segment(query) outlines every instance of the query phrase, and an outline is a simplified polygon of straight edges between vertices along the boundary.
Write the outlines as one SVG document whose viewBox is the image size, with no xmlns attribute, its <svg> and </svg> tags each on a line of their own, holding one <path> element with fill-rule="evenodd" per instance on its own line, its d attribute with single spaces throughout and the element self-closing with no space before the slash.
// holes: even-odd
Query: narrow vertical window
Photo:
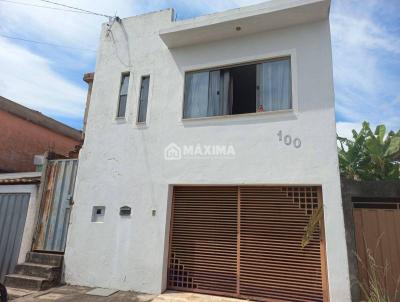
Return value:
<svg viewBox="0 0 400 302">
<path fill-rule="evenodd" d="M 119 118 L 125 117 L 126 107 L 128 90 L 130 73 L 129 75 L 129 73 L 122 75 L 121 82 L 119 97 L 118 107 L 117 116 Z"/>
<path fill-rule="evenodd" d="M 139 101 L 138 120 L 137 118 L 138 123 L 145 123 L 146 121 L 147 110 L 148 102 L 149 88 L 150 76 L 145 76 L 141 78 L 140 96 Z"/>
</svg>

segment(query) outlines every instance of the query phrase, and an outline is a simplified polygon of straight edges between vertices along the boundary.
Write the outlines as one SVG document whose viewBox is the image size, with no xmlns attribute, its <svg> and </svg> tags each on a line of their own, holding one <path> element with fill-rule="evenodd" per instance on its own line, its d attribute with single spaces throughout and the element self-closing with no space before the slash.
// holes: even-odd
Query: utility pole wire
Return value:
<svg viewBox="0 0 400 302">
<path fill-rule="evenodd" d="M 0 0 L 1 2 L 5 2 L 15 4 L 21 5 L 34 7 L 41 8 L 51 9 L 56 10 L 70 12 L 74 13 L 87 14 L 91 14 L 91 13 L 80 11 L 68 9 L 59 8 L 55 7 L 40 5 L 28 3 L 15 1 L 9 0 Z"/>
<path fill-rule="evenodd" d="M 56 47 L 65 48 L 84 51 L 96 52 L 95 50 L 83 48 L 78 48 L 72 47 L 56 44 L 45 42 L 38 41 L 26 39 L 24 38 L 14 37 L 2 34 L 3 33 L 0 33 L 0 37 L 16 40 L 33 43 L 37 44 L 41 44 Z"/>
<path fill-rule="evenodd" d="M 92 14 L 109 18 L 113 18 L 115 17 L 104 14 L 98 13 L 83 9 L 67 5 L 55 2 L 48 0 L 37 0 L 40 1 L 48 3 L 65 7 L 76 10 Z"/>
</svg>

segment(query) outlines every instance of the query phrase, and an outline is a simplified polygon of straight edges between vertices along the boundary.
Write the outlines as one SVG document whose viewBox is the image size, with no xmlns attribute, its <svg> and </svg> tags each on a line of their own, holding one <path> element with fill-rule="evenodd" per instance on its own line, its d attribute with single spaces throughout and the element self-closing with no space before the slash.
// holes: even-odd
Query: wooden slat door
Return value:
<svg viewBox="0 0 400 302">
<path fill-rule="evenodd" d="M 221 294 L 236 294 L 237 258 L 237 189 L 233 187 L 174 187 L 174 193 L 170 253 L 168 288 L 173 289 L 182 289 L 194 291 Z"/>
<path fill-rule="evenodd" d="M 168 288 L 178 290 L 217 294 L 263 301 L 328 301 L 326 285 L 324 278 L 324 244 L 320 235 L 322 230 L 317 229 L 309 245 L 305 249 L 301 249 L 301 240 L 310 216 L 322 201 L 319 187 L 280 187 L 260 186 L 192 187 L 174 187 L 171 224 L 169 269 L 168 274 Z"/>
<path fill-rule="evenodd" d="M 323 301 L 323 291 L 321 265 L 319 229 L 315 230 L 313 238 L 310 243 L 305 249 L 301 249 L 301 241 L 311 213 L 318 207 L 318 195 L 317 188 L 293 187 L 277 187 L 256 186 L 252 187 L 240 187 L 240 296 L 258 299 L 267 299 L 283 301 Z"/>
<path fill-rule="evenodd" d="M 358 264 L 359 272 L 359 280 L 367 290 L 369 285 L 368 265 L 368 260 L 367 249 L 369 249 L 371 255 L 374 259 L 378 268 L 376 273 L 381 281 L 385 283 L 388 291 L 393 301 L 395 294 L 398 289 L 400 280 L 400 209 L 356 208 L 353 211 L 357 254 L 360 260 Z M 388 268 L 385 274 L 383 267 Z"/>
</svg>

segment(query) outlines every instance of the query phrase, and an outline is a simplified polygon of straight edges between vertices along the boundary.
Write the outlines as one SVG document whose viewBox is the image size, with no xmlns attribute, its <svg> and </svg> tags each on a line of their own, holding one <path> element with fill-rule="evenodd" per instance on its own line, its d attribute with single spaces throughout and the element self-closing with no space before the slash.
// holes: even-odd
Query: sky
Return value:
<svg viewBox="0 0 400 302">
<path fill-rule="evenodd" d="M 107 18 L 81 13 L 74 13 L 65 8 L 53 5 L 43 0 L 0 0 L 0 95 L 48 115 L 77 129 L 81 129 L 87 89 L 87 85 L 82 79 L 84 73 L 94 71 L 101 23 L 107 22 Z M 400 0 L 332 0 L 330 17 L 332 40 L 337 127 L 339 135 L 350 136 L 351 129 L 359 129 L 363 120 L 369 121 L 372 125 L 385 124 L 388 129 L 396 130 L 400 128 Z M 179 20 L 252 4 L 263 2 L 263 0 L 113 0 L 53 0 L 56 2 L 109 15 L 125 17 L 173 7 Z M 63 46 L 46 45 L 8 38 L 4 36 L 37 41 Z M 59 9 L 49 9 L 38 6 L 54 7 Z"/>
</svg>

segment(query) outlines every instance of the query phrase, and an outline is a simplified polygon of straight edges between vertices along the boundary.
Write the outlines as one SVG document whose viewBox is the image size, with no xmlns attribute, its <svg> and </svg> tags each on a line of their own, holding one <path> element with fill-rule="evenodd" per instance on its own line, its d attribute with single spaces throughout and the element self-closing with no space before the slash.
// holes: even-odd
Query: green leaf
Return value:
<svg viewBox="0 0 400 302">
<path fill-rule="evenodd" d="M 362 129 L 358 133 L 354 129 L 352 132 L 354 138 L 350 139 L 337 136 L 338 145 L 339 169 L 342 177 L 358 180 L 373 180 L 400 179 L 399 167 L 400 153 L 400 130 L 396 132 L 390 131 L 386 134 L 386 127 L 383 125 L 379 125 L 374 132 L 370 129 L 369 123 L 365 121 L 362 125 Z"/>
<path fill-rule="evenodd" d="M 377 137 L 380 143 L 383 143 L 386 131 L 386 127 L 383 125 L 379 125 L 376 127 L 375 134 Z"/>
<path fill-rule="evenodd" d="M 400 152 L 400 137 L 396 137 L 398 136 L 391 138 L 389 146 L 386 151 L 384 155 L 387 156 L 392 156 Z"/>
<path fill-rule="evenodd" d="M 365 142 L 365 144 L 366 146 L 371 155 L 375 156 L 379 156 L 380 154 L 384 155 L 381 153 L 382 149 L 381 146 L 377 140 L 370 139 Z"/>
</svg>

